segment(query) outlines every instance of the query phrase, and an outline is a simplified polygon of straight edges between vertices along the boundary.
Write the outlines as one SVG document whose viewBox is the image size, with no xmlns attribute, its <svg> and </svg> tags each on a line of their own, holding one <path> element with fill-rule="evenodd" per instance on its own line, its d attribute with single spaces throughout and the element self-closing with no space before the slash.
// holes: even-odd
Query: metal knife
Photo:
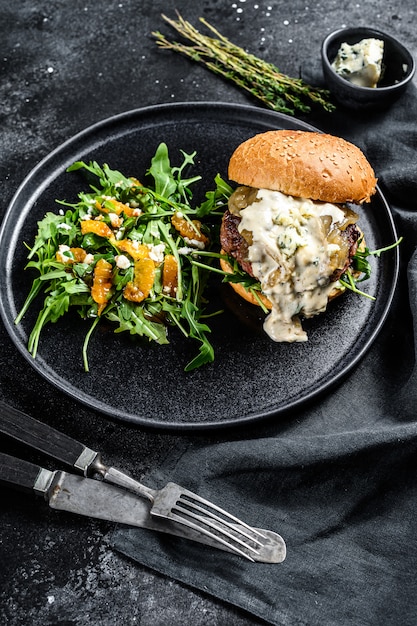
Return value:
<svg viewBox="0 0 417 626">
<path fill-rule="evenodd" d="M 226 547 L 195 530 L 150 516 L 150 502 L 116 486 L 84 477 L 57 470 L 51 471 L 39 466 L 0 452 L 0 483 L 35 493 L 44 497 L 51 508 L 90 517 L 147 529 L 180 537 L 230 552 Z M 265 537 L 265 543 L 253 560 L 265 563 L 281 563 L 287 554 L 285 544 L 280 536 L 272 531 L 258 529 Z"/>
</svg>

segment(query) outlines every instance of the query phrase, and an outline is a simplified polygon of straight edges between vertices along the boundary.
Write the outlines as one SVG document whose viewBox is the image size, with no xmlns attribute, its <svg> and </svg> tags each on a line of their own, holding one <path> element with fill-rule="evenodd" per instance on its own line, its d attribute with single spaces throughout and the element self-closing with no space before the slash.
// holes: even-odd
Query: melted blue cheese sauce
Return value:
<svg viewBox="0 0 417 626">
<path fill-rule="evenodd" d="M 370 38 L 361 40 L 359 43 L 352 45 L 346 43 L 342 43 L 332 66 L 335 72 L 350 82 L 359 86 L 374 88 L 376 87 L 381 76 L 382 62 L 384 47 L 384 42 L 377 39 Z"/>
<path fill-rule="evenodd" d="M 298 315 L 302 313 L 304 317 L 311 317 L 326 310 L 329 295 L 337 284 L 329 282 L 333 269 L 329 259 L 339 245 L 327 241 L 323 220 L 324 215 L 333 222 L 342 222 L 345 216 L 342 210 L 335 205 L 328 203 L 317 203 L 310 200 L 290 197 L 276 191 L 259 189 L 254 202 L 240 211 L 241 219 L 239 230 L 241 234 L 250 233 L 252 242 L 249 248 L 249 257 L 255 277 L 260 281 L 263 292 L 271 302 L 272 308 L 264 323 L 265 332 L 276 342 L 298 342 L 307 340 L 307 334 L 303 329 Z"/>
</svg>

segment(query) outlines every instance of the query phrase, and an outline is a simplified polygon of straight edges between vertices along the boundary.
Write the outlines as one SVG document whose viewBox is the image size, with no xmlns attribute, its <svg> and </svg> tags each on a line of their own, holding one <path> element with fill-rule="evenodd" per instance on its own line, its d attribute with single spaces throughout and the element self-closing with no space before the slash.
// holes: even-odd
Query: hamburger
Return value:
<svg viewBox="0 0 417 626">
<path fill-rule="evenodd" d="M 363 234 L 357 224 L 358 219 L 357 206 L 370 201 L 376 190 L 377 179 L 371 166 L 359 148 L 341 138 L 316 132 L 285 130 L 277 130 L 258 134 L 239 145 L 229 160 L 228 177 L 238 185 L 229 199 L 228 207 L 222 219 L 220 238 L 222 253 L 220 263 L 233 289 L 246 300 L 263 308 L 268 313 L 263 327 L 271 338 L 278 342 L 298 342 L 307 340 L 307 335 L 302 327 L 301 318 L 309 318 L 325 311 L 329 301 L 346 291 L 339 278 L 350 270 L 354 275 L 353 258 L 359 246 L 365 246 Z"/>
</svg>

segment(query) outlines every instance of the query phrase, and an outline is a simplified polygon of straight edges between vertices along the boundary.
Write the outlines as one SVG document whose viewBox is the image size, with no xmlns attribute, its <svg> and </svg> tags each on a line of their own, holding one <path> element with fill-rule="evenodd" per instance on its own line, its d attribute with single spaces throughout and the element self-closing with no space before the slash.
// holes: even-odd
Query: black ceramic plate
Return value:
<svg viewBox="0 0 417 626">
<path fill-rule="evenodd" d="M 346 375 L 371 345 L 382 325 L 390 306 L 398 272 L 398 254 L 390 251 L 374 263 L 372 278 L 366 284 L 366 290 L 377 297 L 376 302 L 349 293 L 330 303 L 327 313 L 305 322 L 310 341 L 299 344 L 275 344 L 263 333 L 258 309 L 236 298 L 229 285 L 213 284 L 210 295 L 215 305 L 224 309 L 224 314 L 212 319 L 211 339 L 215 349 L 215 363 L 187 374 L 182 369 L 196 351 L 196 345 L 173 332 L 169 346 L 144 345 L 127 335 L 115 335 L 110 328 L 99 328 L 90 344 L 89 355 L 90 373 L 86 374 L 82 367 L 81 349 L 87 326 L 75 313 L 44 329 L 36 360 L 27 353 L 27 339 L 38 313 L 35 306 L 18 327 L 13 323 L 30 287 L 32 276 L 24 269 L 27 251 L 22 242 L 33 242 L 37 222 L 48 211 L 58 211 L 55 198 L 76 201 L 77 193 L 87 185 L 79 173 L 66 173 L 66 168 L 76 160 L 95 160 L 140 179 L 161 140 L 167 143 L 173 165 L 180 162 L 179 150 L 198 152 L 196 172 L 203 174 L 203 182 L 193 197 L 211 188 L 217 171 L 226 178 L 228 159 L 237 145 L 252 135 L 271 129 L 292 128 L 312 130 L 309 126 L 289 117 L 256 108 L 218 103 L 189 103 L 157 106 L 124 113 L 90 127 L 56 149 L 33 170 L 18 190 L 5 217 L 0 237 L 1 313 L 8 331 L 17 348 L 37 371 L 51 383 L 74 398 L 97 410 L 121 420 L 159 428 L 200 429 L 234 425 L 280 414 L 313 398 Z M 396 239 L 392 217 L 380 191 L 370 205 L 361 212 L 361 223 L 370 249 L 387 245 Z"/>
</svg>

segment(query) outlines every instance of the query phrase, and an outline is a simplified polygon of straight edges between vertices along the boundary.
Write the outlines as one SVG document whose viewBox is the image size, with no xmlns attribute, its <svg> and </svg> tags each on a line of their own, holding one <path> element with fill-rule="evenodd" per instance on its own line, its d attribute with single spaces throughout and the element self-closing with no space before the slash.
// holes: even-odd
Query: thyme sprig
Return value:
<svg viewBox="0 0 417 626">
<path fill-rule="evenodd" d="M 291 77 L 283 73 L 274 65 L 246 51 L 229 40 L 202 17 L 200 21 L 215 37 L 203 34 L 177 12 L 177 20 L 170 19 L 163 13 L 162 18 L 185 39 L 192 43 L 189 44 L 170 40 L 158 30 L 152 33 L 159 47 L 186 55 L 194 61 L 201 63 L 215 73 L 224 77 L 250 93 L 257 99 L 264 103 L 269 109 L 292 115 L 299 111 L 305 113 L 310 112 L 312 103 L 318 105 L 330 112 L 336 108 L 330 100 L 330 94 L 328 90 L 312 86 L 301 79 Z"/>
</svg>

